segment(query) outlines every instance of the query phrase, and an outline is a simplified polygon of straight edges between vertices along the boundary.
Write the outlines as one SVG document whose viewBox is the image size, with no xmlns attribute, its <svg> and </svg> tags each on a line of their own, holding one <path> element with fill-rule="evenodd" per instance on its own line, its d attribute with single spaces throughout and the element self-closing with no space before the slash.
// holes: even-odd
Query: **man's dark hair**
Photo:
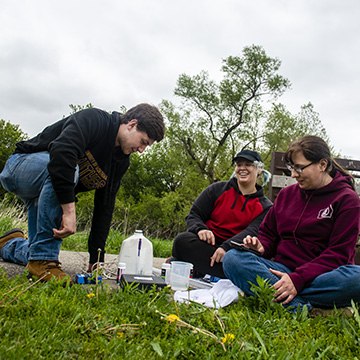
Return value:
<svg viewBox="0 0 360 360">
<path fill-rule="evenodd" d="M 122 123 L 127 124 L 130 120 L 136 119 L 138 123 L 137 125 L 137 129 L 146 133 L 151 140 L 160 141 L 164 138 L 165 128 L 163 117 L 157 107 L 144 103 L 135 106 L 130 109 L 124 114 L 121 117 Z"/>
</svg>

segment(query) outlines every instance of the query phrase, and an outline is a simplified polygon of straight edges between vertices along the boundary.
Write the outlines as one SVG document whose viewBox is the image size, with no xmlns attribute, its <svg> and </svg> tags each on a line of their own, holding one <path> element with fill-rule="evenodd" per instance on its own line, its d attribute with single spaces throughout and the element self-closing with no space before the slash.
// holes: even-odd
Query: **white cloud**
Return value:
<svg viewBox="0 0 360 360">
<path fill-rule="evenodd" d="M 69 113 L 68 104 L 84 104 L 90 103 L 107 110 L 117 110 L 121 104 L 130 107 L 142 101 L 159 104 L 163 98 L 172 100 L 177 78 L 181 73 L 196 74 L 206 69 L 214 79 L 220 79 L 222 60 L 230 55 L 240 55 L 243 47 L 253 44 L 262 45 L 267 54 L 282 60 L 281 73 L 290 79 L 293 87 L 280 100 L 294 113 L 299 111 L 301 105 L 312 101 L 336 148 L 346 154 L 360 159 L 360 148 L 356 144 L 360 126 L 356 109 L 358 100 L 357 89 L 360 73 L 357 63 L 360 53 L 357 45 L 360 29 L 359 17 L 360 3 L 356 0 L 306 0 L 294 2 L 286 0 L 184 0 L 180 2 L 161 0 L 104 1 L 86 0 L 51 2 L 47 0 L 19 0 L 15 2 L 1 0 L 0 22 L 3 28 L 0 34 L 0 117 L 18 124 L 30 135 L 34 135 L 47 125 Z"/>
</svg>

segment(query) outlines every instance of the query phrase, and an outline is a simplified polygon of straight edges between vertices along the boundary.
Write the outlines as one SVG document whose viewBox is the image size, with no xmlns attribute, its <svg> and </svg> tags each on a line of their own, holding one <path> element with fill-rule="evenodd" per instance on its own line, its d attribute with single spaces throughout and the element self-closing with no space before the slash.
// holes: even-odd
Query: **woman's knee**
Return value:
<svg viewBox="0 0 360 360">
<path fill-rule="evenodd" d="M 358 299 L 356 300 L 360 301 L 360 266 L 356 265 L 351 265 L 349 270 L 348 268 L 346 276 L 342 282 L 348 286 L 348 290 L 357 295 Z"/>
<path fill-rule="evenodd" d="M 232 250 L 227 251 L 223 259 L 223 268 L 225 273 L 227 272 L 225 271 L 232 272 L 236 271 L 234 272 L 240 273 L 245 269 L 249 268 L 251 264 L 254 260 L 255 255 L 251 252 L 247 252 L 239 251 L 235 249 L 230 249 Z"/>
<path fill-rule="evenodd" d="M 229 274 L 235 272 L 233 271 L 237 272 L 241 271 L 242 263 L 241 257 L 242 254 L 236 250 L 232 249 L 228 251 L 224 254 L 223 261 L 223 269 L 225 274 Z"/>
<path fill-rule="evenodd" d="M 230 250 L 226 252 L 223 258 L 223 264 L 229 265 L 233 263 L 235 255 L 234 256 L 234 251 L 232 250 Z"/>
</svg>

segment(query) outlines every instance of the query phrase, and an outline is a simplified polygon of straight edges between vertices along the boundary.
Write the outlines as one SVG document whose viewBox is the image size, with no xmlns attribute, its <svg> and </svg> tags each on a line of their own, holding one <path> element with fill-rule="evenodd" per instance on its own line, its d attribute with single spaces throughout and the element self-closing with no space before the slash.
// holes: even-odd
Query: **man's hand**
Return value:
<svg viewBox="0 0 360 360">
<path fill-rule="evenodd" d="M 215 237 L 212 231 L 208 230 L 201 230 L 198 232 L 198 236 L 200 240 L 205 241 L 210 244 L 213 245 L 215 245 Z"/>
<path fill-rule="evenodd" d="M 261 243 L 259 239 L 256 237 L 252 237 L 249 235 L 244 238 L 243 240 L 243 244 L 247 247 L 256 250 L 262 254 L 264 253 L 264 248 Z"/>
<path fill-rule="evenodd" d="M 274 295 L 275 299 L 274 300 L 275 302 L 279 302 L 285 305 L 292 301 L 297 294 L 297 291 L 290 277 L 287 273 L 285 273 L 275 270 L 270 269 L 271 272 L 275 275 L 281 278 L 280 279 L 280 280 L 276 282 L 273 286 L 276 290 L 275 294 Z"/>
<path fill-rule="evenodd" d="M 53 229 L 54 237 L 59 238 L 65 238 L 75 233 L 76 231 L 76 220 L 75 203 L 73 202 L 74 203 L 63 204 L 61 205 L 63 212 L 62 220 L 60 229 Z"/>
<path fill-rule="evenodd" d="M 217 263 L 222 262 L 224 256 L 226 252 L 223 248 L 219 247 L 214 253 L 210 259 L 211 259 L 210 265 L 211 267 L 213 266 L 216 261 Z"/>
</svg>

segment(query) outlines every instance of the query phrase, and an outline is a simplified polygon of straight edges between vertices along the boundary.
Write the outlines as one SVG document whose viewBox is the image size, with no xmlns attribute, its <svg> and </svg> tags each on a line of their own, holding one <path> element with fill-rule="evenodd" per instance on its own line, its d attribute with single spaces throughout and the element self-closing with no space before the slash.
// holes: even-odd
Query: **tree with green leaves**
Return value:
<svg viewBox="0 0 360 360">
<path fill-rule="evenodd" d="M 270 161 L 272 151 L 285 151 L 289 145 L 299 138 L 307 134 L 316 135 L 324 139 L 330 145 L 330 140 L 324 127 L 320 119 L 319 113 L 315 111 L 313 104 L 309 102 L 308 104 L 301 106 L 300 111 L 296 114 L 291 114 L 283 104 L 273 104 L 270 110 L 267 111 L 260 126 L 262 133 L 261 142 L 256 144 L 258 148 L 263 154 L 263 160 L 267 165 Z"/>
<path fill-rule="evenodd" d="M 8 121 L 1 119 L 0 122 L 0 172 L 1 172 L 8 158 L 13 152 L 15 150 L 15 146 L 17 142 L 27 139 L 28 135 L 21 130 L 19 125 L 12 124 Z"/>
<path fill-rule="evenodd" d="M 179 143 L 189 161 L 196 166 L 199 172 L 211 182 L 218 181 L 228 174 L 230 164 L 229 157 L 239 150 L 240 144 L 248 141 L 247 125 L 252 121 L 252 105 L 261 103 L 262 98 L 277 99 L 290 85 L 289 80 L 277 73 L 282 62 L 278 59 L 269 57 L 261 46 L 252 45 L 243 49 L 242 56 L 230 56 L 223 61 L 222 71 L 224 75 L 219 84 L 209 78 L 208 73 L 204 71 L 192 77 L 185 74 L 180 75 L 175 92 L 183 101 L 178 110 L 168 101 L 162 102 L 162 108 L 169 121 L 168 134 Z"/>
<path fill-rule="evenodd" d="M 1 119 L 0 122 L 0 172 L 2 171 L 8 158 L 13 152 L 15 148 L 16 143 L 20 141 L 28 138 L 28 135 L 21 130 L 19 125 L 12 124 L 8 121 Z M 0 184 L 0 198 L 2 198 L 6 192 Z"/>
</svg>

